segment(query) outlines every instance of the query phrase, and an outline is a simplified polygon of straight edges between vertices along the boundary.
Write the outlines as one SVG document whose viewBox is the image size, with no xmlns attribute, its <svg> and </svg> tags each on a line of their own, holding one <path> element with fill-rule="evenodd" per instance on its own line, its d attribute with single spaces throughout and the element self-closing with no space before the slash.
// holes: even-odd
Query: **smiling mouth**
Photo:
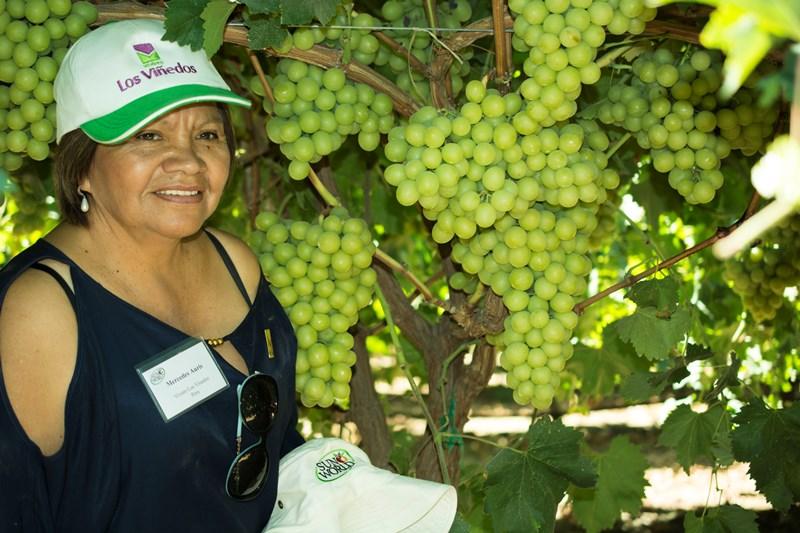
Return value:
<svg viewBox="0 0 800 533">
<path fill-rule="evenodd" d="M 202 193 L 198 190 L 163 190 L 155 192 L 155 194 L 165 200 L 181 202 L 189 202 L 199 200 Z"/>
</svg>

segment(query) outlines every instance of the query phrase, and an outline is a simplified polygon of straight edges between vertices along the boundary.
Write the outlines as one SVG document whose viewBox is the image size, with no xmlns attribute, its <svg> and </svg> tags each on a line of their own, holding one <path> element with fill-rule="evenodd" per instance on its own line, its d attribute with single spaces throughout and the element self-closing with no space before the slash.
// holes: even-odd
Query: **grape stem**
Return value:
<svg viewBox="0 0 800 533">
<path fill-rule="evenodd" d="M 443 482 L 450 485 L 450 479 L 439 430 L 435 423 L 426 403 L 410 370 L 401 344 L 393 318 L 391 310 L 378 283 L 375 289 L 386 319 L 388 329 L 394 345 L 396 349 L 396 354 L 399 366 L 405 375 L 412 390 L 413 395 L 420 405 L 426 417 L 429 430 L 432 436 L 442 476 Z"/>
<path fill-rule="evenodd" d="M 628 276 L 621 281 L 590 297 L 576 304 L 572 310 L 580 316 L 586 308 L 609 295 L 621 289 L 629 287 L 646 278 L 656 273 L 669 268 L 684 259 L 713 245 L 731 233 L 753 215 L 760 198 L 755 190 L 745 211 L 739 219 L 730 226 L 718 228 L 713 235 L 701 242 L 683 251 L 636 275 Z"/>
<path fill-rule="evenodd" d="M 423 0 L 423 5 L 425 12 L 429 25 L 433 28 L 438 28 L 438 22 L 436 10 L 436 0 Z"/>
<path fill-rule="evenodd" d="M 382 263 L 392 270 L 403 275 L 413 284 L 426 301 L 443 309 L 450 311 L 451 307 L 434 296 L 428 287 L 409 270 L 393 258 L 378 248 L 376 248 L 374 258 Z M 312 167 L 309 167 L 309 181 L 328 206 L 333 207 L 340 206 L 341 203 L 330 190 L 328 190 Z"/>
<path fill-rule="evenodd" d="M 262 68 L 257 56 L 252 50 L 248 50 L 249 58 L 253 66 L 265 93 L 265 96 L 271 104 L 275 103 L 274 95 Z"/>
<path fill-rule="evenodd" d="M 317 174 L 312 167 L 309 166 L 309 180 L 314 188 L 329 207 L 336 207 L 341 205 L 341 203 L 324 185 Z"/>
<path fill-rule="evenodd" d="M 608 160 L 628 141 L 631 137 L 631 132 L 626 132 L 605 154 L 606 159 Z"/>
<path fill-rule="evenodd" d="M 390 48 L 398 55 L 403 57 L 408 63 L 411 69 L 421 74 L 427 78 L 431 78 L 431 69 L 423 63 L 401 44 L 389 36 L 382 32 L 378 31 L 371 32 L 377 39 L 385 44 Z"/>
<path fill-rule="evenodd" d="M 599 68 L 603 68 L 607 66 L 634 47 L 632 45 L 615 48 L 606 53 L 599 58 L 596 62 Z"/>
<path fill-rule="evenodd" d="M 374 258 L 393 271 L 399 273 L 408 279 L 416 288 L 426 301 L 441 308 L 450 311 L 449 305 L 435 297 L 427 286 L 420 280 L 408 269 L 382 250 L 376 247 Z"/>
</svg>

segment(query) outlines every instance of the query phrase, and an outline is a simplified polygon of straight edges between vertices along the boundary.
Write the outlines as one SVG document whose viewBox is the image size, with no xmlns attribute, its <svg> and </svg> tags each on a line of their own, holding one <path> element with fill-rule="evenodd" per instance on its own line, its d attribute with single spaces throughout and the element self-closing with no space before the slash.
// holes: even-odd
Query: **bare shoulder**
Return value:
<svg viewBox="0 0 800 533">
<path fill-rule="evenodd" d="M 10 286 L 0 308 L 0 363 L 7 393 L 16 415 L 27 434 L 47 455 L 54 453 L 62 446 L 64 430 L 64 410 L 67 391 L 74 372 L 77 355 L 77 321 L 70 300 L 58 282 L 50 275 L 35 269 L 29 269 L 20 275 Z"/>
<path fill-rule="evenodd" d="M 208 228 L 208 231 L 212 233 L 221 243 L 231 258 L 248 291 L 252 298 L 256 291 L 262 274 L 258 259 L 248 245 L 239 238 L 227 232 L 218 229 Z"/>
</svg>

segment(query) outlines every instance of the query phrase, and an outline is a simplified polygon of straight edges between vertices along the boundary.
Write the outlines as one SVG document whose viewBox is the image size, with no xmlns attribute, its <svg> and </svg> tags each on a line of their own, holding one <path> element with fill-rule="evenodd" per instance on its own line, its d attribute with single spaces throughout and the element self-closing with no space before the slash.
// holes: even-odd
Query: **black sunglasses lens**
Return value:
<svg viewBox="0 0 800 533">
<path fill-rule="evenodd" d="M 242 386 L 240 408 L 243 421 L 247 428 L 253 432 L 262 435 L 268 431 L 277 413 L 278 405 L 278 395 L 277 386 L 273 378 L 262 374 L 249 377 Z"/>
<path fill-rule="evenodd" d="M 253 498 L 257 495 L 264 483 L 269 466 L 269 461 L 265 443 L 262 441 L 246 449 L 238 455 L 231 468 L 227 480 L 227 491 L 233 498 L 245 500 Z"/>
</svg>

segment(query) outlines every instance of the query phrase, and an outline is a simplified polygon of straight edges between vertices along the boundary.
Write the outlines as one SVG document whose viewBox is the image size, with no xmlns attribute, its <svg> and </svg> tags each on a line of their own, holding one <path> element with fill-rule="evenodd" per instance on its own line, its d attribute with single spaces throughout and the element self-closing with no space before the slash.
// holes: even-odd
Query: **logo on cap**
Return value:
<svg viewBox="0 0 800 533">
<path fill-rule="evenodd" d="M 315 471 L 317 479 L 324 482 L 328 482 L 333 481 L 341 477 L 351 470 L 355 465 L 355 459 L 345 450 L 339 449 L 328 453 L 321 458 L 315 465 Z"/>
<path fill-rule="evenodd" d="M 162 60 L 152 44 L 150 43 L 133 44 L 133 48 L 142 66 L 149 67 L 162 64 Z"/>
</svg>

